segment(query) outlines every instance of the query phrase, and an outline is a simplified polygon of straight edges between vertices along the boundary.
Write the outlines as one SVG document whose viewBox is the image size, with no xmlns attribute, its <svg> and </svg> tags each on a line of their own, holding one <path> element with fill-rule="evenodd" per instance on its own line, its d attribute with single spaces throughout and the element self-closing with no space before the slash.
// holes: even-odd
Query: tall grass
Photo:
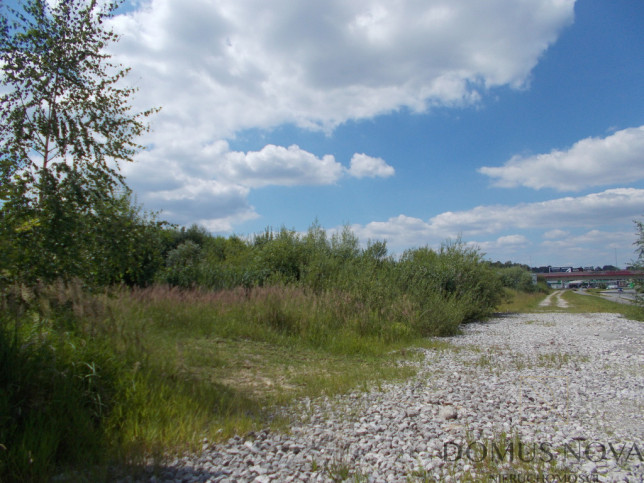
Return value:
<svg viewBox="0 0 644 483">
<path fill-rule="evenodd" d="M 501 274 L 484 262 L 480 253 L 459 240 L 445 243 L 437 250 L 424 247 L 408 250 L 397 259 L 389 255 L 385 242 L 369 242 L 366 248 L 360 248 L 357 238 L 348 228 L 329 237 L 321 227 L 314 224 L 304 236 L 285 229 L 275 232 L 269 230 L 246 243 L 234 237 L 227 240 L 204 236 L 191 240 L 185 240 L 167 254 L 166 267 L 156 275 L 158 283 L 187 288 L 199 287 L 210 290 L 229 290 L 241 287 L 247 290 L 258 287 L 279 286 L 297 287 L 320 294 L 340 293 L 370 307 L 378 320 L 396 318 L 395 311 L 412 304 L 415 320 L 414 328 L 430 335 L 455 333 L 460 323 L 490 315 L 500 300 L 502 292 Z M 370 331 L 375 322 L 360 321 Z"/>
<path fill-rule="evenodd" d="M 0 339 L 1 391 L 0 398 L 0 480 L 44 481 L 68 467 L 106 467 L 106 462 L 136 463 L 146 457 L 193 449 L 204 436 L 212 440 L 246 432 L 268 423 L 268 407 L 290 401 L 292 397 L 342 391 L 360 383 L 410 372 L 393 364 L 392 352 L 414 342 L 413 327 L 401 319 L 390 324 L 359 300 L 341 293 L 317 293 L 298 287 L 264 287 L 216 292 L 160 286 L 143 289 L 119 289 L 107 294 L 88 294 L 79 288 L 61 284 L 55 287 L 43 287 L 26 297 L 19 292 L 3 299 Z M 239 380 L 230 381 L 228 374 L 235 374 Z"/>
<path fill-rule="evenodd" d="M 95 315 L 97 306 L 93 301 L 81 307 L 78 303 L 79 292 L 58 286 L 39 295 L 23 286 L 1 299 L 0 330 L 0 447 L 0 480 L 15 481 L 38 481 L 51 474 L 56 466 L 85 464 L 87 458 L 99 462 L 103 457 L 105 430 L 103 423 L 115 399 L 123 369 L 122 362 L 107 345 L 80 331 L 76 322 L 80 311 L 86 316 Z"/>
<path fill-rule="evenodd" d="M 0 395 L 0 480 L 43 481 L 67 467 L 82 465 L 105 468 L 106 462 L 135 463 L 146 457 L 191 449 L 204 437 L 215 440 L 268 423 L 271 407 L 289 402 L 293 397 L 338 392 L 367 381 L 408 374 L 410 370 L 395 364 L 405 348 L 428 336 L 456 334 L 461 323 L 491 315 L 501 298 L 501 283 L 496 273 L 482 260 L 479 253 L 459 242 L 445 244 L 437 251 L 426 248 L 407 251 L 398 259 L 388 256 L 385 244 L 377 241 L 360 250 L 356 238 L 347 230 L 330 238 L 318 227 L 303 237 L 283 229 L 279 234 L 267 233 L 250 242 L 201 236 L 183 242 L 167 254 L 165 269 L 156 276 L 161 283 L 147 288 L 112 288 L 100 293 L 84 290 L 81 283 L 10 287 L 0 291 L 0 382 L 5 389 Z"/>
</svg>

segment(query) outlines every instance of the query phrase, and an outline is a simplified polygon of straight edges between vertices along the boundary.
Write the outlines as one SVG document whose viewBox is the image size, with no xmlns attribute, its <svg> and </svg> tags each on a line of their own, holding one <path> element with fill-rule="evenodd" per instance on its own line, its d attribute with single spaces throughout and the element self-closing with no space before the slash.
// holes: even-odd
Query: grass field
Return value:
<svg viewBox="0 0 644 483">
<path fill-rule="evenodd" d="M 278 416 L 277 408 L 305 397 L 331 396 L 353 390 L 364 390 L 387 381 L 408 379 L 416 371 L 404 362 L 423 356 L 416 348 L 451 349 L 448 339 L 418 337 L 401 325 L 375 330 L 363 325 L 369 321 L 369 312 L 355 312 L 334 294 L 320 296 L 289 288 L 270 288 L 248 292 L 243 289 L 218 293 L 157 287 L 91 296 L 78 289 L 57 287 L 49 297 L 42 297 L 40 315 L 25 316 L 5 337 L 0 358 L 8 364 L 3 377 L 13 372 L 23 378 L 14 380 L 18 399 L 45 405 L 54 417 L 35 412 L 21 424 L 24 432 L 19 448 L 3 449 L 0 465 L 19 465 L 22 471 L 12 476 L 25 481 L 47 481 L 51 476 L 62 447 L 60 437 L 86 444 L 83 454 L 97 466 L 96 479 L 109 479 L 104 462 L 134 465 L 197 449 L 205 437 L 213 442 L 266 427 L 287 431 L 289 422 Z M 631 319 L 644 320 L 642 309 L 568 291 L 563 296 L 569 307 L 539 307 L 546 294 L 529 294 L 511 291 L 498 312 L 618 312 Z M 90 415 L 88 422 L 77 421 L 73 433 L 59 431 L 69 413 Z M 84 460 L 69 459 L 71 467 L 84 467 Z M 0 394 L 0 405 L 16 405 Z M 0 443 L 12 435 L 1 428 Z M 43 438 L 43 422 L 52 428 Z"/>
<path fill-rule="evenodd" d="M 550 312 L 591 313 L 620 313 L 625 317 L 634 320 L 644 321 L 644 310 L 641 306 L 613 302 L 603 298 L 598 293 L 589 295 L 583 295 L 571 290 L 564 290 L 562 297 L 568 303 L 568 307 L 564 308 L 558 307 L 554 304 L 549 306 L 540 306 L 539 303 L 545 299 L 548 294 L 542 293 L 528 293 L 515 291 L 506 289 L 508 298 L 499 306 L 498 312 L 503 313 Z"/>
</svg>

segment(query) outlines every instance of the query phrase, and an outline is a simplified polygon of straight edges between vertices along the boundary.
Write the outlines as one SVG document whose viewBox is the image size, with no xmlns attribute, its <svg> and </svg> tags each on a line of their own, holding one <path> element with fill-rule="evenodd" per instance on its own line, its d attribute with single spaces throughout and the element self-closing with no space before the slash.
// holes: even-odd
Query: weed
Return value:
<svg viewBox="0 0 644 483">
<path fill-rule="evenodd" d="M 351 465 L 346 459 L 342 458 L 334 458 L 325 468 L 325 472 L 328 477 L 334 482 L 341 482 L 346 481 L 350 477 L 351 473 Z"/>
<path fill-rule="evenodd" d="M 488 354 L 483 354 L 475 361 L 474 365 L 478 367 L 484 368 L 488 368 L 492 367 L 493 364 L 491 356 Z"/>
</svg>

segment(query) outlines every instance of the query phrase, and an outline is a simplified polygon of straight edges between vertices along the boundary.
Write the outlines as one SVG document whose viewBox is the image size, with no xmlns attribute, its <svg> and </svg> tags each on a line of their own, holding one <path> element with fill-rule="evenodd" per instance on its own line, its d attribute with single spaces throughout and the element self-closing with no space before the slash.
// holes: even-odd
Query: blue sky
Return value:
<svg viewBox="0 0 644 483">
<path fill-rule="evenodd" d="M 139 0 L 112 21 L 122 40 L 110 48 L 115 60 L 132 68 L 128 81 L 140 87 L 134 106 L 141 109 L 159 105 L 163 110 L 152 119 L 152 132 L 141 141 L 149 147 L 122 170 L 146 210 L 161 211 L 161 217 L 180 225 L 201 224 L 214 233 L 246 235 L 283 226 L 304 232 L 315 219 L 330 232 L 348 223 L 361 240 L 386 240 L 391 253 L 460 237 L 482 249 L 488 259 L 540 265 L 624 265 L 634 258 L 635 220 L 644 218 L 644 8 L 642 0 L 395 0 L 273 0 Z"/>
</svg>

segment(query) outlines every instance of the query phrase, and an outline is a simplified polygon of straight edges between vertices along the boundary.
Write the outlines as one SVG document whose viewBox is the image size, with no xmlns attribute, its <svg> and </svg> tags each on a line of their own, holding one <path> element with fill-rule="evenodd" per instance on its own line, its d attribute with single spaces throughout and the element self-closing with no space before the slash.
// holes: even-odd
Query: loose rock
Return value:
<svg viewBox="0 0 644 483">
<path fill-rule="evenodd" d="M 405 383 L 383 384 L 379 390 L 304 401 L 282 411 L 294 420 L 289 435 L 263 431 L 247 439 L 236 437 L 223 444 L 202 443 L 202 452 L 173 462 L 145 481 L 261 481 L 336 481 L 345 476 L 371 482 L 440 481 L 482 480 L 498 482 L 501 475 L 524 475 L 523 481 L 643 481 L 644 477 L 644 325 L 613 314 L 542 313 L 514 315 L 466 325 L 461 336 L 445 339 L 459 350 L 425 350 L 425 360 L 418 362 L 418 375 Z M 547 480 L 543 476 L 554 472 L 560 477 Z"/>
</svg>

